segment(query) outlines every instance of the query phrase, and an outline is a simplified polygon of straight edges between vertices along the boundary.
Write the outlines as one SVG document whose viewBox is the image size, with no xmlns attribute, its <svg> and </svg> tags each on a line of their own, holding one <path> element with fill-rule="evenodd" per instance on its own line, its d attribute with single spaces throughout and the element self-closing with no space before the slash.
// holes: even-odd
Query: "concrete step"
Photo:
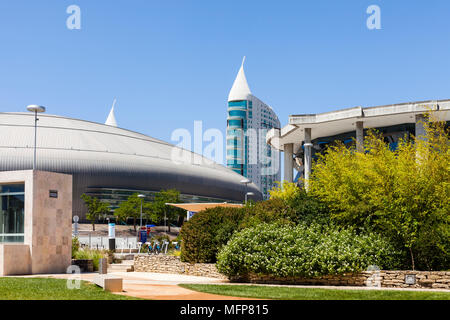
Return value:
<svg viewBox="0 0 450 320">
<path fill-rule="evenodd" d="M 109 275 L 98 275 L 93 279 L 93 283 L 103 288 L 104 290 L 112 292 L 122 292 L 123 290 L 123 280 L 122 278 Z"/>
<path fill-rule="evenodd" d="M 108 266 L 108 272 L 130 272 L 134 271 L 134 265 L 130 264 L 112 264 Z"/>
</svg>

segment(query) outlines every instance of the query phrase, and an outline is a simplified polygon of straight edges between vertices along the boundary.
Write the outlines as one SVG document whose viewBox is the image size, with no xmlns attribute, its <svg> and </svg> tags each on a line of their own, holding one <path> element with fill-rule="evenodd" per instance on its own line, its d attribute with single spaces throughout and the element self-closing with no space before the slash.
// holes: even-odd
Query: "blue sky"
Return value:
<svg viewBox="0 0 450 320">
<path fill-rule="evenodd" d="M 371 106 L 421 100 L 450 98 L 450 1 L 443 0 L 417 1 L 396 0 L 344 1 L 264 1 L 242 0 L 212 1 L 70 0 L 10 1 L 0 0 L 0 112 L 23 111 L 29 103 L 45 105 L 49 113 L 101 122 L 105 121 L 113 100 L 117 97 L 116 116 L 120 126 L 169 141 L 172 131 L 178 128 L 193 129 L 194 120 L 203 120 L 203 129 L 217 128 L 225 132 L 227 96 L 245 54 L 246 58 L 246 75 L 253 94 L 273 107 L 284 126 L 290 114 L 325 112 L 358 105 Z M 66 26 L 66 7 L 76 3 L 81 9 L 81 30 L 69 30 Z M 366 27 L 367 7 L 373 4 L 380 6 L 382 30 L 370 30 Z"/>
</svg>

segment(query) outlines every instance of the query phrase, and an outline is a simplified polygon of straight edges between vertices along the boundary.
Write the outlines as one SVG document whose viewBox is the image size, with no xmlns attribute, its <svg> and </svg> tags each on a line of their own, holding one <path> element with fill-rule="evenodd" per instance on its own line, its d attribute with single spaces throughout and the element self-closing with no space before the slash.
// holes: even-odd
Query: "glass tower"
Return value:
<svg viewBox="0 0 450 320">
<path fill-rule="evenodd" d="M 243 66 L 244 60 L 239 71 L 229 95 L 228 101 L 226 158 L 228 167 L 247 178 L 256 184 L 266 199 L 269 197 L 268 191 L 273 188 L 275 182 L 281 180 L 280 159 L 280 152 L 267 145 L 265 140 L 266 134 L 271 128 L 280 128 L 280 123 L 273 109 L 251 94 L 245 75 Z"/>
</svg>

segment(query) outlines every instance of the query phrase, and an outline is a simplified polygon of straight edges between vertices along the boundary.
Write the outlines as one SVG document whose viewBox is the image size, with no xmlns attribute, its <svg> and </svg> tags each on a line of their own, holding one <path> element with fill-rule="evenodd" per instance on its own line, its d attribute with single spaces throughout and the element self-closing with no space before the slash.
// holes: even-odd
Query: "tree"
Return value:
<svg viewBox="0 0 450 320">
<path fill-rule="evenodd" d="M 170 226 L 171 222 L 175 221 L 179 215 L 185 214 L 185 210 L 171 206 L 166 205 L 166 203 L 180 203 L 180 194 L 178 190 L 172 189 L 162 190 L 158 193 L 155 194 L 155 198 L 152 206 L 150 216 L 153 221 L 158 222 L 162 222 L 166 216 L 170 233 Z"/>
<path fill-rule="evenodd" d="M 137 219 L 141 218 L 140 217 L 140 212 L 141 200 L 138 196 L 139 194 L 138 193 L 134 193 L 125 201 L 120 203 L 119 207 L 115 210 L 114 215 L 117 217 L 118 221 L 125 221 L 129 218 L 133 218 L 133 223 L 134 229 L 136 232 Z"/>
<path fill-rule="evenodd" d="M 81 198 L 83 199 L 87 208 L 87 213 L 86 215 L 87 219 L 91 221 L 93 229 L 94 232 L 95 230 L 95 222 L 98 218 L 98 217 L 102 215 L 107 214 L 111 211 L 110 210 L 107 203 L 102 202 L 97 198 L 83 194 L 82 194 Z"/>
<path fill-rule="evenodd" d="M 290 183 L 286 181 L 281 182 L 276 182 L 276 186 L 271 190 L 269 192 L 271 198 L 275 198 L 280 199 L 287 201 L 299 196 L 301 189 L 294 183 Z"/>
<path fill-rule="evenodd" d="M 384 142 L 382 136 L 373 131 L 365 138 L 364 153 L 357 152 L 355 148 L 347 148 L 342 144 L 330 148 L 313 166 L 313 171 L 310 182 L 310 193 L 328 203 L 332 219 L 345 226 L 354 226 L 362 230 L 374 230 L 385 235 L 407 251 L 410 259 L 409 267 L 427 269 L 448 269 L 450 265 L 450 206 L 448 201 L 450 194 L 450 163 L 449 132 L 444 123 L 436 121 L 425 121 L 426 137 L 400 140 L 397 150 L 392 150 Z M 433 117 L 430 113 L 427 118 Z"/>
</svg>

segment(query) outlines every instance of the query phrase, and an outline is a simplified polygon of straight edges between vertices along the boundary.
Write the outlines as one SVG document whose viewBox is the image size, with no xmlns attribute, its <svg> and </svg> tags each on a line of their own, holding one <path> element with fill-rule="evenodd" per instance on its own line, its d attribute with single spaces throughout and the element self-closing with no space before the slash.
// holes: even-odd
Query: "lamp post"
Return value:
<svg viewBox="0 0 450 320">
<path fill-rule="evenodd" d="M 248 196 L 252 196 L 255 194 L 252 192 L 247 192 L 245 196 L 245 205 L 247 202 Z"/>
<path fill-rule="evenodd" d="M 36 105 L 29 105 L 28 107 L 27 105 L 27 110 L 34 113 L 35 115 L 35 123 L 34 142 L 34 151 L 33 166 L 33 170 L 36 170 L 36 156 L 37 132 L 37 121 L 39 120 L 37 116 L 37 113 L 42 113 L 46 111 L 45 107 Z"/>
<path fill-rule="evenodd" d="M 245 184 L 245 204 L 247 201 L 247 191 L 248 187 L 247 186 L 252 182 L 248 179 L 246 178 L 240 181 L 243 184 Z"/>
<path fill-rule="evenodd" d="M 142 228 L 142 222 L 143 206 L 143 198 L 145 198 L 145 195 L 141 194 L 140 194 L 136 197 L 140 198 L 141 202 L 140 215 L 140 231 Z"/>
</svg>

